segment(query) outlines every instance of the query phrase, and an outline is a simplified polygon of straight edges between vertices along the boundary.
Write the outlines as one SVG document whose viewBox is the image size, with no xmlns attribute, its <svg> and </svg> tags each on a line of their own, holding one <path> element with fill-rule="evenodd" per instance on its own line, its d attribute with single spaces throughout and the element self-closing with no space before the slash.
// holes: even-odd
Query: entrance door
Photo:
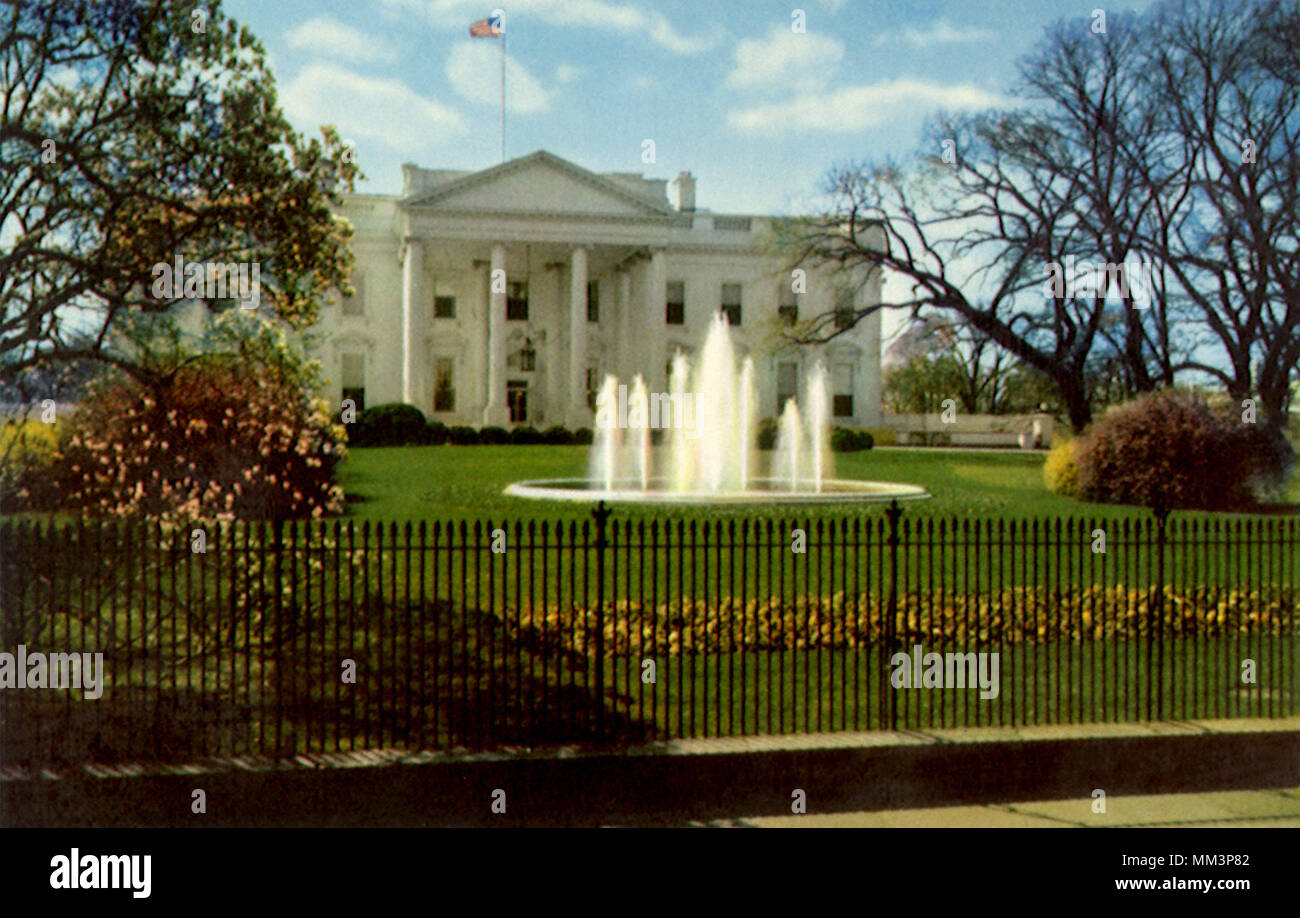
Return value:
<svg viewBox="0 0 1300 918">
<path fill-rule="evenodd" d="M 507 381 L 507 403 L 511 424 L 519 424 L 527 422 L 527 381 Z"/>
</svg>

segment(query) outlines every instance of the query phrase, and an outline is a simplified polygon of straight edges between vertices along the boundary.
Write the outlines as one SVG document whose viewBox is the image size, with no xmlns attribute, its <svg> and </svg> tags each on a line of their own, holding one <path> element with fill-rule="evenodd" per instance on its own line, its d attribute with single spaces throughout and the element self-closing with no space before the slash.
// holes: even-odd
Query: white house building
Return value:
<svg viewBox="0 0 1300 918">
<path fill-rule="evenodd" d="M 475 173 L 405 167 L 401 196 L 351 195 L 342 210 L 354 227 L 354 296 L 323 307 L 312 347 L 331 382 L 330 398 L 354 398 L 359 406 L 400 401 L 417 406 L 428 418 L 450 424 L 592 427 L 594 394 L 607 372 L 628 380 L 640 372 L 652 392 L 667 390 L 668 365 L 676 352 L 697 353 L 714 313 L 727 313 L 738 354 L 755 358 L 761 416 L 777 415 L 787 396 L 802 395 L 804 376 L 820 359 L 830 372 L 837 425 L 874 426 L 880 422 L 880 321 L 878 313 L 826 345 L 794 347 L 779 342 L 780 323 L 879 297 L 878 277 L 853 286 L 830 274 L 808 271 L 805 292 L 796 292 L 789 267 L 764 247 L 769 217 L 715 214 L 695 209 L 695 180 L 686 172 L 670 183 L 629 173 L 595 174 L 542 150 Z"/>
</svg>

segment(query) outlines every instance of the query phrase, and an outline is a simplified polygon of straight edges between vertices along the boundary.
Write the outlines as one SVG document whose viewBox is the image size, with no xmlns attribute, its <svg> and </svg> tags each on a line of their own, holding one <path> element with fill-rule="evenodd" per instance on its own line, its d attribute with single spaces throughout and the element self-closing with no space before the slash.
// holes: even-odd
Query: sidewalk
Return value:
<svg viewBox="0 0 1300 918">
<path fill-rule="evenodd" d="M 1092 798 L 973 806 L 960 806 L 843 813 L 726 819 L 690 823 L 695 826 L 781 828 L 958 828 L 1187 827 L 1246 828 L 1251 827 L 1300 828 L 1300 787 L 1287 790 L 1237 791 L 1191 794 L 1150 795 L 1107 798 L 1106 814 L 1092 813 Z"/>
<path fill-rule="evenodd" d="M 625 749 L 505 750 L 474 755 L 388 750 L 299 756 L 288 760 L 241 758 L 176 765 L 94 766 L 36 774 L 13 768 L 0 773 L 0 825 L 91 826 L 227 826 L 784 825 L 1128 825 L 1300 820 L 1293 789 L 1300 786 L 1300 717 L 1270 719 L 1005 727 L 685 740 Z M 1093 817 L 1090 794 L 1099 787 L 1107 793 L 1107 813 Z M 189 807 L 195 787 L 207 794 L 208 811 L 197 817 Z M 804 791 L 809 815 L 790 815 L 793 791 Z M 509 799 L 508 815 L 492 810 L 492 798 L 504 791 Z"/>
</svg>

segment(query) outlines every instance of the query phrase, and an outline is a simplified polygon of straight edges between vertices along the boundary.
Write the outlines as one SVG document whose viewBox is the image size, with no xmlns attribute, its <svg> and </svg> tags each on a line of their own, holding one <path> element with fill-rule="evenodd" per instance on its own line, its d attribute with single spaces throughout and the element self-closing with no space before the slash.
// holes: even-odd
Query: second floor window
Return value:
<svg viewBox="0 0 1300 918">
<path fill-rule="evenodd" d="M 587 322 L 599 322 L 599 289 L 598 282 L 594 281 L 587 282 Z"/>
<path fill-rule="evenodd" d="M 674 281 L 666 284 L 666 311 L 665 318 L 666 324 L 679 325 L 684 324 L 684 282 Z"/>
<path fill-rule="evenodd" d="M 456 300 L 454 296 L 444 295 L 439 295 L 435 297 L 434 308 L 434 314 L 435 318 L 455 318 L 456 314 Z"/>
<path fill-rule="evenodd" d="M 780 286 L 778 314 L 786 324 L 792 325 L 797 321 L 799 308 L 798 303 L 798 294 L 792 291 L 790 281 L 783 281 Z"/>
<path fill-rule="evenodd" d="M 735 327 L 741 324 L 741 312 L 742 308 L 741 299 L 741 283 L 723 283 L 721 291 L 721 310 L 727 317 L 730 326 Z"/>
<path fill-rule="evenodd" d="M 507 285 L 506 319 L 511 320 L 527 321 L 528 317 L 528 290 L 526 281 L 511 281 Z"/>
<path fill-rule="evenodd" d="M 355 291 L 353 296 L 342 298 L 342 316 L 362 316 L 364 312 L 364 276 L 359 272 L 354 272 L 350 280 L 351 284 Z"/>
<path fill-rule="evenodd" d="M 836 330 L 842 330 L 850 328 L 854 323 L 855 318 L 854 299 L 854 292 L 850 290 L 842 290 L 837 294 L 834 317 Z"/>
</svg>

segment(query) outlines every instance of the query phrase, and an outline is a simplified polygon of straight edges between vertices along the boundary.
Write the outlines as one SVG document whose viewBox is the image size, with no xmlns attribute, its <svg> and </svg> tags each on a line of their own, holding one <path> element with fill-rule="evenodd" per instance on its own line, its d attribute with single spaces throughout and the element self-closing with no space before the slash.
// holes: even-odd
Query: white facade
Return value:
<svg viewBox="0 0 1300 918">
<path fill-rule="evenodd" d="M 354 226 L 354 298 L 325 305 L 314 333 L 313 353 L 323 362 L 332 400 L 356 397 L 363 406 L 402 401 L 447 424 L 593 427 L 590 396 L 607 372 L 629 381 L 640 372 L 652 391 L 667 391 L 667 366 L 677 349 L 696 355 L 714 313 L 739 303 L 739 323 L 731 322 L 737 352 L 755 358 L 761 416 L 779 415 L 779 396 L 802 394 L 807 372 L 820 360 L 830 369 L 839 426 L 877 426 L 880 421 L 880 313 L 823 346 L 797 348 L 780 344 L 780 305 L 796 306 L 800 318 L 879 298 L 878 276 L 852 290 L 832 274 L 809 271 L 804 292 L 794 295 L 789 267 L 764 247 L 769 219 L 694 211 L 694 179 L 684 173 L 671 184 L 676 206 L 669 203 L 667 182 L 624 173 L 596 175 L 544 151 L 476 173 L 405 168 L 402 196 L 352 195 L 342 211 Z"/>
</svg>

